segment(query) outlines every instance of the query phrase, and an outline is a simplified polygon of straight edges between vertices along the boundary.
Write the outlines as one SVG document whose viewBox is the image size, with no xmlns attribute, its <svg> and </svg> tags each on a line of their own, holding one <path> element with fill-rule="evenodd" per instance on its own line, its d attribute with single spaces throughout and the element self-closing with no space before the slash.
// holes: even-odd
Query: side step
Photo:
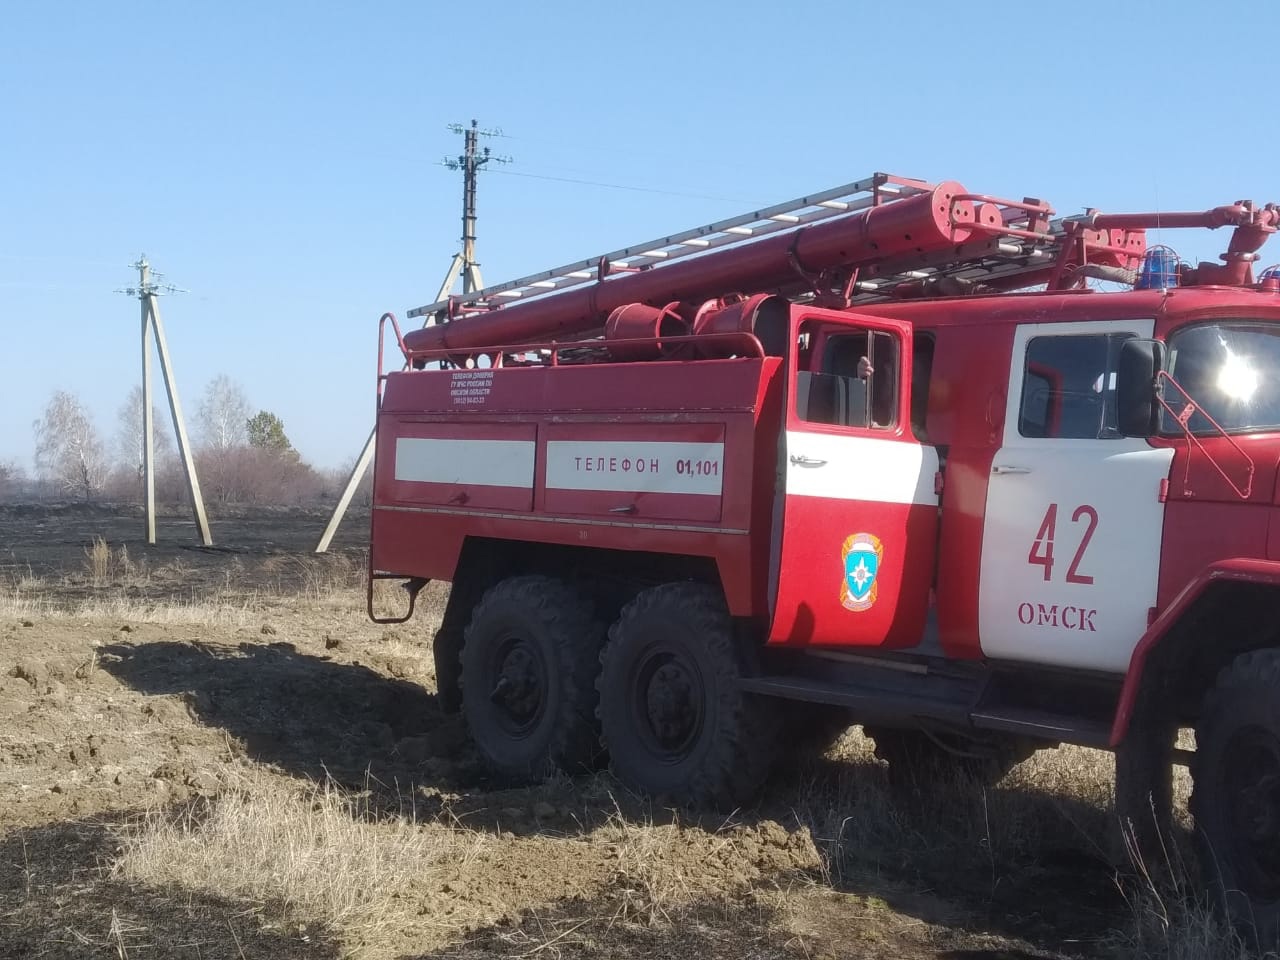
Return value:
<svg viewBox="0 0 1280 960">
<path fill-rule="evenodd" d="M 925 718 L 963 724 L 968 723 L 973 701 L 967 696 L 952 698 L 923 697 L 917 692 L 910 693 L 873 687 L 831 683 L 816 679 L 794 676 L 744 678 L 739 681 L 741 689 L 753 693 L 787 699 L 845 707 L 857 712 L 859 719 L 882 719 Z"/>
<path fill-rule="evenodd" d="M 910 691 L 878 688 L 873 686 L 831 682 L 800 676 L 744 677 L 739 684 L 744 691 L 787 699 L 845 707 L 853 711 L 858 722 L 866 720 L 902 721 L 912 719 L 939 721 L 984 730 L 1020 734 L 1042 740 L 1102 748 L 1109 748 L 1111 728 L 1106 720 L 1058 714 L 1024 707 L 993 705 L 975 709 L 977 691 L 961 683 L 934 692 L 934 696 L 922 696 L 919 688 Z"/>
<path fill-rule="evenodd" d="M 1111 726 L 1100 720 L 1057 714 L 1033 709 L 1013 707 L 1000 708 L 996 707 L 973 713 L 970 718 L 973 726 L 980 729 L 1028 735 L 1041 739 L 1093 747 L 1106 748 L 1110 745 Z"/>
</svg>

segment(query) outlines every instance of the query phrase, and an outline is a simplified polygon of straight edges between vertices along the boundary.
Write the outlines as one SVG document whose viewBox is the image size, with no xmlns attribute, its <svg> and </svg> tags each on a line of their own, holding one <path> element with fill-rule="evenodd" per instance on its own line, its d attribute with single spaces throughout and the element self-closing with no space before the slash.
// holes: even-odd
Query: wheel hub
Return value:
<svg viewBox="0 0 1280 960">
<path fill-rule="evenodd" d="M 516 640 L 504 645 L 497 658 L 496 680 L 490 695 L 491 702 L 498 706 L 508 725 L 513 728 L 525 728 L 531 725 L 536 718 L 541 708 L 545 683 L 541 662 L 523 641 Z"/>
<path fill-rule="evenodd" d="M 659 753 L 668 755 L 672 759 L 686 751 L 700 730 L 702 689 L 700 679 L 689 666 L 668 654 L 654 659 L 643 673 L 641 696 L 643 718 L 653 744 Z"/>
</svg>

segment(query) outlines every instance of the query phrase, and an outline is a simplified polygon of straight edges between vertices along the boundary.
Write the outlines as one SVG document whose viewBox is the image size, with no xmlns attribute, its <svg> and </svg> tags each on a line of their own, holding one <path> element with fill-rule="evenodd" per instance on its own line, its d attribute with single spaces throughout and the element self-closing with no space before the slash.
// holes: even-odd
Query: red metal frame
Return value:
<svg viewBox="0 0 1280 960">
<path fill-rule="evenodd" d="M 749 355 L 759 358 L 766 355 L 758 337 L 746 332 L 724 332 L 648 338 L 586 339 L 524 343 L 510 343 L 487 346 L 476 354 L 496 359 L 493 368 L 501 368 L 504 356 L 545 351 L 549 354 L 547 366 L 560 366 L 559 355 L 562 351 L 592 349 L 605 353 L 615 348 L 681 345 L 698 345 L 721 344 L 745 348 Z M 414 349 L 403 345 L 406 363 L 417 361 L 431 362 L 439 360 L 450 361 L 459 356 L 459 351 L 441 348 L 429 349 Z"/>
<path fill-rule="evenodd" d="M 405 360 L 406 366 L 411 360 L 394 313 L 386 312 L 379 318 L 378 333 L 377 372 L 377 391 L 380 399 L 386 376 L 384 372 L 384 351 L 386 322 L 390 320 L 395 334 L 397 343 Z"/>
<path fill-rule="evenodd" d="M 1183 431 L 1189 452 L 1192 445 L 1205 455 L 1206 460 L 1227 483 L 1240 499 L 1247 500 L 1251 497 L 1256 466 L 1253 460 L 1233 437 L 1166 371 L 1160 371 L 1157 375 L 1157 382 L 1171 383 L 1187 401 L 1182 411 L 1175 410 L 1165 398 L 1162 391 L 1157 391 L 1157 401 L 1162 409 L 1166 410 L 1173 417 Z M 1219 462 L 1213 451 L 1188 426 L 1189 419 L 1197 413 L 1204 417 L 1218 434 L 1219 438 L 1237 452 L 1246 464 L 1246 480 L 1243 488 L 1235 482 Z M 1185 457 L 1185 467 L 1183 480 L 1184 494 L 1190 495 L 1195 494 L 1190 485 L 1191 457 Z"/>
</svg>

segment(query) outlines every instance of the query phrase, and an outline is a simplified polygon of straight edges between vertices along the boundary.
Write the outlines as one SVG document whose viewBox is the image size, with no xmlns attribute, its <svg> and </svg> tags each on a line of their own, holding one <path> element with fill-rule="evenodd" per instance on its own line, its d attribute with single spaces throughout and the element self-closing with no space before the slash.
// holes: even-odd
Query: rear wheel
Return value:
<svg viewBox="0 0 1280 960">
<path fill-rule="evenodd" d="M 541 576 L 523 576 L 505 580 L 489 590 L 476 606 L 465 634 L 461 657 L 463 712 L 474 741 L 489 766 L 500 775 L 517 780 L 539 779 L 557 769 L 573 773 L 589 768 L 601 752 L 595 717 L 595 681 L 604 627 L 592 617 L 591 603 L 563 581 Z"/>
<path fill-rule="evenodd" d="M 1197 746 L 1192 767 L 1194 785 L 1191 806 L 1204 848 L 1203 859 L 1221 906 L 1234 925 L 1268 951 L 1280 945 L 1280 650 L 1262 650 L 1240 656 L 1222 672 L 1205 699 L 1197 728 Z"/>
<path fill-rule="evenodd" d="M 615 775 L 631 788 L 684 805 L 709 805 L 728 809 L 748 801 L 764 780 L 773 757 L 778 728 L 775 701 L 742 693 L 737 683 L 744 673 L 742 659 L 734 642 L 730 617 L 720 592 L 703 584 L 677 583 L 652 588 L 638 595 L 623 611 L 617 623 L 610 629 L 599 681 L 599 718 Z"/>
</svg>

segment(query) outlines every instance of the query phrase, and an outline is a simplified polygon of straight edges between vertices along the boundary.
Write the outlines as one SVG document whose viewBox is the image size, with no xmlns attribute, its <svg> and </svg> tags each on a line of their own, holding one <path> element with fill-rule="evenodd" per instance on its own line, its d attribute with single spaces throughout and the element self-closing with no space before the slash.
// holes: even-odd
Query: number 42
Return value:
<svg viewBox="0 0 1280 960">
<path fill-rule="evenodd" d="M 1043 566 L 1044 581 L 1051 580 L 1054 563 L 1054 550 L 1058 508 L 1058 504 L 1050 503 L 1028 554 L 1028 564 Z M 1079 505 L 1072 514 L 1071 521 L 1074 525 L 1083 521 L 1087 523 L 1064 580 L 1069 583 L 1090 585 L 1094 583 L 1093 576 L 1080 573 L 1079 568 L 1098 524 L 1098 514 L 1095 508 L 1089 505 Z"/>
</svg>

